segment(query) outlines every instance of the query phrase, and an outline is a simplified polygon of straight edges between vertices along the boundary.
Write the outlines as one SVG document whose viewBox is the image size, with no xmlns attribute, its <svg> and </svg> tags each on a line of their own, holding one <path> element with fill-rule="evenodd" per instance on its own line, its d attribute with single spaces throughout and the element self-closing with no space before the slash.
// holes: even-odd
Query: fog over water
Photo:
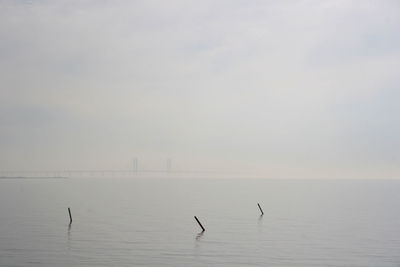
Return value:
<svg viewBox="0 0 400 267">
<path fill-rule="evenodd" d="M 0 266 L 400 266 L 400 180 L 400 26 L 400 2 L 368 0 L 281 0 L 277 1 L 207 0 L 201 1 L 179 0 L 0 0 Z M 194 217 L 198 217 L 206 230 L 202 232 Z M 73 223 L 69 224 L 68 208 L 72 210 Z M 261 217 L 257 202 L 266 214 Z"/>
<path fill-rule="evenodd" d="M 400 49 L 400 7 L 397 1 L 86 1 L 4 1 L 0 2 L 0 164 L 2 171 L 27 170 L 132 169 L 132 158 L 140 158 L 140 168 L 154 169 L 161 168 L 167 158 L 171 158 L 175 170 L 242 171 L 273 178 L 397 178 L 399 173 L 400 123 L 399 89 Z"/>
</svg>

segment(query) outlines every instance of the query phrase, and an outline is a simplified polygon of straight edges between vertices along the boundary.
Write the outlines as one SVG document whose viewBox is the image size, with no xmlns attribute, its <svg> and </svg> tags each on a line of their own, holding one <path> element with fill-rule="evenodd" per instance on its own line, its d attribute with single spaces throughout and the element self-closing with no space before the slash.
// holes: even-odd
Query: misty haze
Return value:
<svg viewBox="0 0 400 267">
<path fill-rule="evenodd" d="M 400 2 L 390 0 L 318 1 L 314 0 L 250 1 L 229 0 L 204 1 L 54 0 L 2 0 L 0 7 L 0 266 L 396 266 L 400 266 L 400 214 L 397 206 L 400 200 L 400 72 Z"/>
</svg>

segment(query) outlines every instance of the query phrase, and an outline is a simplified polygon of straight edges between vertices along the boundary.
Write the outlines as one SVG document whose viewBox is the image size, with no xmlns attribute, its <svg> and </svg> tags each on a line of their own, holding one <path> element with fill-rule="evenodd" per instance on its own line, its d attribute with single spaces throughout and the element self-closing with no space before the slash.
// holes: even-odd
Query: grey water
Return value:
<svg viewBox="0 0 400 267">
<path fill-rule="evenodd" d="M 74 179 L 0 179 L 0 266 L 400 266 L 400 180 L 310 180 L 223 179 L 125 178 L 78 178 Z M 203 233 L 193 216 L 197 216 L 206 229 Z M 73 224 L 69 225 L 68 206 L 72 210 Z M 265 214 L 261 217 L 257 202 L 261 205 Z"/>
</svg>

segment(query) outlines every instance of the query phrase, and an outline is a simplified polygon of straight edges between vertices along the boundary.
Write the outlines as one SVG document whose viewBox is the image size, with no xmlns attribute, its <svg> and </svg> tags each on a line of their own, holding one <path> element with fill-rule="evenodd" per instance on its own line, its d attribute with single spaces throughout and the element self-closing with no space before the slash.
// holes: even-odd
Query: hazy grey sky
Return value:
<svg viewBox="0 0 400 267">
<path fill-rule="evenodd" d="M 78 169 L 131 168 L 132 157 L 138 157 L 143 167 L 154 167 L 168 157 L 173 159 L 175 169 L 254 170 L 268 177 L 400 177 L 400 5 L 398 1 L 185 1 L 107 1 L 103 0 L 17 1 L 1 0 L 0 9 L 0 169 Z"/>
</svg>

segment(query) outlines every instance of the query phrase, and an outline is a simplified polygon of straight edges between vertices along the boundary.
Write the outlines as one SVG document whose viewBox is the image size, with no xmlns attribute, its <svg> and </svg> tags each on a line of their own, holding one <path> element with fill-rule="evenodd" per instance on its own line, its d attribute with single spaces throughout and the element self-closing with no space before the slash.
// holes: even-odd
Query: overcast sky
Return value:
<svg viewBox="0 0 400 267">
<path fill-rule="evenodd" d="M 139 157 L 139 168 L 162 168 L 166 158 L 172 158 L 173 169 L 193 170 L 252 171 L 267 177 L 352 177 L 399 178 L 400 174 L 400 7 L 399 1 L 318 1 L 148 1 L 62 0 L 56 1 L 0 0 L 0 170 L 125 169 L 132 168 L 132 158 Z"/>
</svg>

